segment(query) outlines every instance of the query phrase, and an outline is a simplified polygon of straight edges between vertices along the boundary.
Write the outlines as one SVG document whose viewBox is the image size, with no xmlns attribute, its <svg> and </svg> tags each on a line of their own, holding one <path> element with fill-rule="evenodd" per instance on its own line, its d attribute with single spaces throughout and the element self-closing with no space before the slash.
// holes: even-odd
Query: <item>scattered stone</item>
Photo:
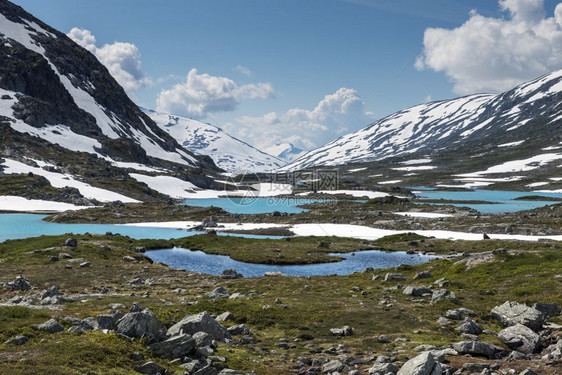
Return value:
<svg viewBox="0 0 562 375">
<path fill-rule="evenodd" d="M 490 365 L 487 363 L 464 363 L 462 368 L 472 373 L 478 373 L 482 372 L 482 371 L 490 368 Z"/>
<path fill-rule="evenodd" d="M 463 318 L 468 316 L 470 317 L 478 315 L 473 311 L 465 308 L 456 308 L 458 309 L 451 310 L 447 310 L 445 314 L 445 317 L 451 319 L 458 320 L 463 319 Z"/>
<path fill-rule="evenodd" d="M 455 303 L 458 303 L 458 299 L 455 293 L 446 289 L 438 289 L 433 291 L 431 302 L 433 304 L 441 302 L 448 301 Z"/>
<path fill-rule="evenodd" d="M 541 329 L 544 319 L 544 315 L 538 310 L 520 303 L 508 301 L 501 305 L 494 307 L 491 312 L 491 316 L 501 322 L 505 326 L 511 326 L 519 323 L 524 325 L 536 332 Z"/>
<path fill-rule="evenodd" d="M 280 271 L 268 271 L 264 273 L 264 276 L 273 277 L 284 277 L 288 276 L 284 273 Z"/>
<path fill-rule="evenodd" d="M 505 353 L 504 349 L 497 346 L 477 341 L 462 341 L 453 344 L 453 349 L 457 351 L 460 354 L 468 354 L 478 356 L 484 356 L 490 359 L 493 359 L 500 355 Z"/>
<path fill-rule="evenodd" d="M 397 373 L 399 369 L 395 364 L 387 362 L 377 362 L 370 368 L 367 371 L 369 375 L 385 375 L 389 373 L 393 374 Z"/>
<path fill-rule="evenodd" d="M 232 335 L 250 335 L 251 333 L 251 331 L 249 327 L 248 327 L 244 324 L 238 324 L 240 325 L 235 325 L 228 328 L 227 331 Z"/>
<path fill-rule="evenodd" d="M 210 299 L 225 298 L 229 298 L 231 294 L 230 293 L 228 290 L 223 287 L 217 287 L 211 292 L 207 293 L 207 295 Z"/>
<path fill-rule="evenodd" d="M 216 317 L 215 320 L 218 322 L 232 321 L 236 319 L 235 318 L 234 315 L 230 312 L 224 312 Z"/>
<path fill-rule="evenodd" d="M 40 330 L 44 331 L 51 334 L 64 331 L 64 330 L 63 326 L 54 319 L 51 319 L 46 322 L 38 325 L 36 327 Z"/>
<path fill-rule="evenodd" d="M 29 337 L 21 335 L 18 335 L 6 341 L 5 340 L 5 344 L 10 345 L 22 345 L 28 342 L 29 341 Z"/>
<path fill-rule="evenodd" d="M 383 334 L 382 334 L 377 338 L 378 342 L 383 343 L 388 343 L 390 342 L 390 338 L 387 336 Z"/>
<path fill-rule="evenodd" d="M 113 303 L 109 305 L 109 306 L 110 309 L 115 310 L 126 309 L 126 305 L 125 305 L 121 303 Z"/>
<path fill-rule="evenodd" d="M 191 375 L 218 375 L 219 371 L 214 367 L 211 365 L 207 365 L 205 366 L 194 373 Z"/>
<path fill-rule="evenodd" d="M 225 269 L 221 274 L 221 278 L 226 279 L 237 279 L 245 277 L 234 269 L 230 268 L 231 269 Z"/>
<path fill-rule="evenodd" d="M 58 296 L 59 294 L 59 290 L 57 286 L 54 285 L 49 288 L 41 292 L 39 298 L 43 300 L 44 299 L 49 297 Z"/>
<path fill-rule="evenodd" d="M 154 362 L 150 361 L 151 362 L 147 362 L 140 366 L 135 367 L 134 370 L 137 372 L 148 375 L 165 375 L 169 372 L 163 367 Z"/>
<path fill-rule="evenodd" d="M 429 278 L 433 276 L 432 275 L 431 272 L 427 271 L 421 271 L 423 272 L 416 273 L 414 277 L 414 280 L 425 278 Z"/>
<path fill-rule="evenodd" d="M 224 369 L 220 371 L 218 375 L 242 375 L 242 373 L 238 371 L 231 369 Z"/>
<path fill-rule="evenodd" d="M 528 368 L 529 369 L 526 369 L 519 374 L 520 375 L 539 375 L 539 374 L 535 372 Z"/>
<path fill-rule="evenodd" d="M 234 300 L 238 299 L 242 299 L 245 298 L 245 295 L 241 293 L 237 292 L 234 293 L 228 298 Z"/>
<path fill-rule="evenodd" d="M 353 328 L 349 326 L 345 326 L 341 328 L 331 328 L 330 330 L 333 335 L 338 336 L 349 336 L 354 334 Z"/>
<path fill-rule="evenodd" d="M 504 329 L 498 333 L 498 337 L 511 349 L 527 354 L 533 353 L 538 348 L 540 340 L 539 335 L 529 328 L 521 324 L 517 324 Z"/>
<path fill-rule="evenodd" d="M 106 314 L 101 314 L 96 317 L 97 322 L 99 329 L 104 330 L 115 330 L 116 325 L 118 320 L 122 318 L 123 316 L 124 315 L 120 312 L 112 312 L 114 313 Z"/>
<path fill-rule="evenodd" d="M 157 342 L 163 340 L 166 336 L 166 328 L 156 317 L 152 312 L 147 309 L 140 311 L 130 312 L 126 314 L 120 319 L 117 322 L 115 332 L 134 338 L 145 338 L 150 342 Z"/>
<path fill-rule="evenodd" d="M 397 373 L 397 375 L 437 375 L 442 373 L 441 364 L 435 360 L 434 356 L 429 352 L 424 352 L 406 362 L 400 369 Z"/>
<path fill-rule="evenodd" d="M 386 273 L 384 277 L 384 281 L 402 281 L 406 280 L 406 278 L 403 274 L 399 273 Z"/>
<path fill-rule="evenodd" d="M 406 286 L 403 291 L 404 296 L 405 295 L 418 296 L 422 296 L 426 294 L 431 294 L 432 290 L 426 287 L 420 286 L 415 286 L 409 285 L 411 286 Z"/>
<path fill-rule="evenodd" d="M 8 282 L 5 286 L 6 289 L 11 290 L 29 290 L 32 288 L 31 284 L 28 279 L 27 279 L 22 275 L 18 275 L 15 280 L 11 282 Z"/>
<path fill-rule="evenodd" d="M 553 303 L 535 303 L 532 307 L 537 310 L 541 312 L 544 316 L 552 316 L 560 314 L 562 310 L 560 307 Z"/>
<path fill-rule="evenodd" d="M 59 260 L 60 259 L 56 256 L 51 256 L 49 259 L 49 261 L 54 262 L 58 262 Z"/>
<path fill-rule="evenodd" d="M 136 262 L 136 259 L 134 257 L 130 256 L 124 256 L 123 259 L 125 262 Z"/>
<path fill-rule="evenodd" d="M 444 317 L 440 317 L 439 319 L 438 317 L 437 323 L 444 327 L 446 326 L 453 325 L 454 323 L 453 321 Z"/>
<path fill-rule="evenodd" d="M 184 333 L 192 335 L 198 332 L 206 332 L 214 339 L 220 341 L 230 338 L 230 334 L 225 327 L 220 324 L 206 312 L 204 312 L 194 315 L 188 315 L 168 329 L 168 335 L 175 336 Z"/>
<path fill-rule="evenodd" d="M 182 334 L 184 335 L 174 336 L 164 341 L 158 342 L 153 344 L 148 347 L 150 351 L 157 356 L 168 359 L 181 358 L 195 351 L 196 347 L 196 343 L 192 336 L 187 334 Z"/>
<path fill-rule="evenodd" d="M 85 268 L 90 267 L 91 263 L 87 261 L 85 262 L 83 262 L 79 264 L 80 269 L 81 268 Z"/>
<path fill-rule="evenodd" d="M 465 318 L 461 324 L 456 328 L 457 331 L 468 334 L 473 335 L 478 335 L 482 333 L 483 331 L 482 327 L 477 323 L 473 320 L 469 318 Z"/>
<path fill-rule="evenodd" d="M 434 285 L 436 285 L 440 288 L 442 288 L 450 285 L 450 282 L 444 278 L 437 279 L 439 280 L 434 281 Z"/>
<path fill-rule="evenodd" d="M 346 371 L 350 368 L 349 367 L 338 360 L 332 360 L 322 365 L 321 370 L 324 373 L 330 373 Z"/>
<path fill-rule="evenodd" d="M 78 242 L 76 238 L 69 238 L 64 241 L 63 246 L 75 248 L 77 247 Z"/>
</svg>

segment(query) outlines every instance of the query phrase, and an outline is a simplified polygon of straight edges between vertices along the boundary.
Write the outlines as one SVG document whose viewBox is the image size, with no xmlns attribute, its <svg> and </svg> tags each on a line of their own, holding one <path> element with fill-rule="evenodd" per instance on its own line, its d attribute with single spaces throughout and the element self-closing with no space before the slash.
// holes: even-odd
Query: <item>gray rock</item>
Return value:
<svg viewBox="0 0 562 375">
<path fill-rule="evenodd" d="M 163 340 L 166 336 L 166 327 L 158 320 L 154 314 L 147 309 L 136 312 L 132 312 L 125 314 L 122 318 L 117 321 L 115 332 L 134 338 L 145 338 L 150 342 L 155 342 Z"/>
<path fill-rule="evenodd" d="M 217 287 L 211 292 L 207 293 L 207 296 L 211 299 L 224 298 L 228 298 L 231 294 L 228 290 L 223 287 Z"/>
<path fill-rule="evenodd" d="M 467 316 L 470 317 L 478 315 L 473 311 L 465 308 L 456 308 L 458 309 L 451 310 L 447 310 L 445 314 L 445 317 L 451 319 L 458 320 L 462 319 Z"/>
<path fill-rule="evenodd" d="M 55 319 L 51 319 L 46 322 L 38 325 L 36 327 L 40 330 L 44 331 L 51 334 L 64 331 L 64 329 Z"/>
<path fill-rule="evenodd" d="M 332 360 L 322 365 L 321 370 L 324 373 L 329 373 L 346 371 L 350 368 L 349 367 L 338 360 Z"/>
<path fill-rule="evenodd" d="M 390 342 L 390 338 L 387 336 L 383 334 L 381 334 L 378 338 L 378 342 L 383 343 L 388 343 Z"/>
<path fill-rule="evenodd" d="M 519 374 L 520 375 L 539 375 L 539 374 L 532 370 L 528 368 L 529 369 L 526 369 Z"/>
<path fill-rule="evenodd" d="M 126 309 L 126 305 L 125 305 L 121 303 L 113 303 L 109 305 L 109 308 L 113 310 L 117 310 Z"/>
<path fill-rule="evenodd" d="M 411 286 L 406 286 L 402 293 L 405 295 L 418 296 L 422 296 L 426 294 L 431 294 L 432 290 L 426 287 L 420 286 L 415 286 L 409 285 Z"/>
<path fill-rule="evenodd" d="M 122 318 L 123 317 L 123 313 L 119 312 L 111 312 L 113 313 L 105 314 L 101 314 L 96 317 L 99 329 L 104 330 L 104 329 L 111 330 L 115 330 L 116 325 L 118 320 Z"/>
<path fill-rule="evenodd" d="M 29 337 L 21 335 L 18 335 L 6 341 L 5 340 L 5 344 L 10 345 L 22 345 L 28 342 L 29 341 Z"/>
<path fill-rule="evenodd" d="M 438 317 L 437 323 L 444 327 L 446 326 L 453 325 L 454 323 L 453 321 L 444 317 L 440 317 L 439 319 Z"/>
<path fill-rule="evenodd" d="M 63 252 L 59 253 L 58 257 L 61 259 L 72 259 L 73 257 L 72 255 L 67 253 L 66 253 Z"/>
<path fill-rule="evenodd" d="M 238 371 L 231 369 L 224 369 L 220 371 L 218 375 L 242 375 L 242 373 Z"/>
<path fill-rule="evenodd" d="M 226 328 L 220 324 L 206 312 L 203 312 L 195 315 L 188 315 L 168 329 L 168 335 L 173 336 L 185 333 L 192 335 L 198 332 L 207 332 L 214 340 L 223 341 L 231 337 Z"/>
<path fill-rule="evenodd" d="M 473 335 L 478 335 L 482 333 L 483 331 L 482 327 L 477 323 L 471 319 L 469 318 L 465 318 L 461 324 L 456 328 L 457 331 Z"/>
<path fill-rule="evenodd" d="M 143 364 L 144 365 L 137 366 L 133 369 L 137 372 L 148 375 L 164 375 L 168 373 L 166 369 L 163 367 L 154 362 L 150 361 Z"/>
<path fill-rule="evenodd" d="M 235 319 L 234 315 L 230 312 L 224 312 L 216 317 L 215 319 L 217 322 L 232 321 Z"/>
<path fill-rule="evenodd" d="M 425 278 L 429 278 L 433 276 L 432 275 L 431 272 L 427 271 L 423 271 L 416 274 L 415 273 L 414 280 Z"/>
<path fill-rule="evenodd" d="M 204 332 L 197 332 L 191 337 L 195 340 L 196 346 L 197 347 L 203 347 L 207 346 L 212 347 L 216 347 L 216 342 L 214 342 L 213 338 L 208 333 Z"/>
<path fill-rule="evenodd" d="M 508 327 L 499 332 L 498 336 L 509 348 L 526 354 L 530 354 L 536 351 L 539 345 L 540 341 L 539 335 L 529 328 L 521 324 L 516 324 L 516 325 Z"/>
<path fill-rule="evenodd" d="M 220 371 L 211 365 L 207 365 L 192 374 L 195 375 L 217 375 L 219 372 Z"/>
<path fill-rule="evenodd" d="M 453 344 L 453 349 L 457 351 L 460 354 L 468 354 L 476 356 L 484 356 L 490 359 L 493 359 L 500 355 L 505 354 L 505 350 L 497 346 L 477 341 L 462 341 Z"/>
<path fill-rule="evenodd" d="M 479 373 L 489 368 L 491 366 L 487 363 L 463 363 L 463 368 L 471 373 L 475 373 L 477 372 Z"/>
<path fill-rule="evenodd" d="M 235 325 L 228 328 L 227 331 L 232 335 L 249 335 L 251 334 L 251 330 L 244 324 L 238 324 L 240 325 Z"/>
<path fill-rule="evenodd" d="M 21 275 L 18 275 L 15 280 L 11 282 L 8 282 L 5 286 L 6 289 L 13 290 L 29 290 L 32 288 L 31 284 L 28 279 Z"/>
<path fill-rule="evenodd" d="M 85 268 L 90 267 L 91 263 L 87 261 L 85 262 L 83 262 L 79 264 L 80 269 L 81 268 Z"/>
<path fill-rule="evenodd" d="M 384 277 L 384 281 L 402 281 L 406 280 L 406 278 L 403 274 L 399 273 L 386 273 Z"/>
<path fill-rule="evenodd" d="M 178 336 L 174 336 L 164 341 L 158 342 L 153 344 L 148 347 L 150 351 L 157 356 L 168 359 L 181 358 L 195 351 L 196 347 L 196 343 L 194 339 L 188 334 Z"/>
<path fill-rule="evenodd" d="M 54 285 L 49 288 L 45 290 L 40 293 L 40 299 L 44 299 L 49 297 L 58 296 L 59 294 L 59 290 L 57 286 Z"/>
<path fill-rule="evenodd" d="M 128 262 L 136 262 L 136 259 L 134 257 L 130 256 L 124 256 L 123 259 L 123 261 Z"/>
<path fill-rule="evenodd" d="M 442 371 L 440 363 L 436 361 L 432 354 L 429 352 L 424 352 L 406 362 L 400 369 L 397 373 L 397 375 L 441 375 Z"/>
<path fill-rule="evenodd" d="M 431 302 L 432 304 L 441 302 L 448 301 L 455 303 L 458 303 L 458 299 L 455 293 L 445 289 L 436 289 L 438 290 L 434 290 L 432 295 Z"/>
<path fill-rule="evenodd" d="M 330 329 L 331 333 L 336 336 L 350 336 L 354 334 L 353 328 L 349 326 L 345 326 L 341 328 L 334 328 Z"/>
<path fill-rule="evenodd" d="M 284 277 L 288 276 L 284 273 L 280 271 L 268 271 L 264 273 L 264 276 L 269 277 Z"/>
<path fill-rule="evenodd" d="M 76 238 L 67 238 L 63 244 L 63 246 L 71 247 L 73 248 L 77 247 L 77 245 L 78 243 Z"/>
<path fill-rule="evenodd" d="M 520 303 L 508 301 L 501 305 L 494 307 L 491 312 L 491 316 L 501 322 L 505 326 L 511 326 L 517 324 L 522 324 L 530 328 L 535 332 L 541 329 L 544 321 L 544 315 L 538 310 Z"/>
<path fill-rule="evenodd" d="M 385 375 L 389 373 L 393 374 L 397 373 L 399 369 L 395 364 L 387 362 L 376 362 L 372 367 L 368 369 L 368 374 L 371 375 Z"/>
<path fill-rule="evenodd" d="M 234 269 L 230 268 L 231 269 L 225 269 L 221 274 L 221 278 L 226 279 L 237 279 L 245 277 Z"/>
</svg>

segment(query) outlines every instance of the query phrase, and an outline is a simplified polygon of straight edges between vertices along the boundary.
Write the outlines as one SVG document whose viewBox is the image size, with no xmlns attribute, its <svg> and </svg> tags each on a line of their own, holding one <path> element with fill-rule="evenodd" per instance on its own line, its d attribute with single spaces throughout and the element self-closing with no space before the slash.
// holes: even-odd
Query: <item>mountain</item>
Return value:
<svg viewBox="0 0 562 375">
<path fill-rule="evenodd" d="M 28 173 L 35 167 L 56 169 L 67 174 L 76 180 L 82 180 L 94 185 L 132 194 L 142 199 L 158 198 L 158 194 L 128 175 L 130 169 L 174 174 L 202 186 L 213 186 L 213 181 L 205 176 L 219 171 L 209 157 L 195 155 L 187 150 L 134 104 L 104 66 L 88 51 L 79 46 L 64 34 L 54 29 L 8 1 L 0 0 L 0 108 L 0 168 L 5 174 Z"/>
<path fill-rule="evenodd" d="M 281 170 L 295 170 L 315 166 L 330 166 L 354 163 L 366 163 L 391 158 L 413 158 L 417 156 L 432 155 L 457 150 L 459 155 L 467 153 L 476 155 L 500 147 L 525 149 L 525 157 L 531 157 L 530 149 L 541 154 L 540 148 L 559 145 L 562 126 L 562 69 L 518 86 L 511 90 L 497 95 L 485 94 L 472 95 L 450 100 L 437 101 L 419 105 L 400 111 L 375 122 L 363 129 L 343 136 L 336 140 L 309 152 L 285 167 Z"/>
<path fill-rule="evenodd" d="M 198 155 L 207 155 L 211 157 L 217 166 L 230 173 L 249 171 L 254 172 L 263 172 L 275 170 L 283 166 L 284 162 L 228 134 L 220 128 L 188 118 L 162 113 L 146 109 L 142 109 L 156 124 L 167 132 L 185 148 Z"/>
<path fill-rule="evenodd" d="M 297 159 L 305 153 L 305 151 L 295 146 L 291 143 L 277 143 L 277 144 L 266 149 L 265 151 L 270 154 L 273 155 L 279 159 L 284 161 L 285 163 L 289 163 Z"/>
</svg>

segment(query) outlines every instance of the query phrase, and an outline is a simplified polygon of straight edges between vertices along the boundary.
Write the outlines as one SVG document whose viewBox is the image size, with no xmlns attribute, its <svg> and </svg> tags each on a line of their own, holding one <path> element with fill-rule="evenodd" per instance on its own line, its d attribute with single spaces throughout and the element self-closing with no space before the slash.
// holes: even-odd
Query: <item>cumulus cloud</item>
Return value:
<svg viewBox="0 0 562 375">
<path fill-rule="evenodd" d="M 138 49 L 134 44 L 121 42 L 115 42 L 111 44 L 105 44 L 101 47 L 96 47 L 96 37 L 88 30 L 82 29 L 74 27 L 67 35 L 75 42 L 95 55 L 98 59 L 109 71 L 116 80 L 126 91 L 131 92 L 135 91 L 151 83 L 150 79 L 146 78 L 142 70 L 140 53 Z"/>
<path fill-rule="evenodd" d="M 175 85 L 170 89 L 161 91 L 157 98 L 157 110 L 193 118 L 200 119 L 207 117 L 208 113 L 231 111 L 235 110 L 242 101 L 249 99 L 265 99 L 274 97 L 275 91 L 270 83 L 263 83 L 239 85 L 229 78 L 204 74 L 199 74 L 197 69 L 192 69 L 188 74 L 184 83 L 179 83 Z"/>
<path fill-rule="evenodd" d="M 226 127 L 228 131 L 241 138 L 246 139 L 259 148 L 266 149 L 278 143 L 290 142 L 299 148 L 310 149 L 320 146 L 352 128 L 363 127 L 373 120 L 373 114 L 364 110 L 364 103 L 353 88 L 340 88 L 335 93 L 327 95 L 311 110 L 294 108 L 282 113 L 271 112 L 259 117 L 244 116 L 237 119 L 235 124 L 228 124 Z M 287 134 L 294 134 L 288 138 Z"/>
<path fill-rule="evenodd" d="M 454 92 L 461 94 L 468 94 L 478 92 L 500 92 L 511 88 L 520 83 L 537 77 L 543 74 L 562 68 L 562 3 L 558 4 L 552 17 L 547 17 L 542 0 L 500 0 L 498 3 L 501 10 L 507 13 L 503 18 L 484 17 L 473 10 L 465 23 L 456 29 L 427 28 L 424 35 L 424 49 L 414 65 L 418 69 L 432 69 L 446 74 L 454 84 Z"/>
</svg>

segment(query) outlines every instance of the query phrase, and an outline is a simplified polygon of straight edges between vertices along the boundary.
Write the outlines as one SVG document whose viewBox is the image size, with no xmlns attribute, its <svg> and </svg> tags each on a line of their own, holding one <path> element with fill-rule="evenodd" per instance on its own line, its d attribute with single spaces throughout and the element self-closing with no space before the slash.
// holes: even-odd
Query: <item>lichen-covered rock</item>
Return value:
<svg viewBox="0 0 562 375">
<path fill-rule="evenodd" d="M 536 351 L 539 345 L 540 341 L 539 335 L 529 328 L 521 324 L 516 324 L 516 325 L 508 327 L 499 332 L 498 336 L 509 348 L 526 354 L 530 354 Z"/>
<path fill-rule="evenodd" d="M 46 322 L 38 325 L 36 327 L 40 330 L 44 331 L 51 334 L 64 331 L 64 330 L 63 326 L 54 319 L 51 319 Z"/>
<path fill-rule="evenodd" d="M 469 318 L 465 318 L 461 324 L 456 328 L 457 331 L 473 335 L 478 335 L 482 333 L 483 331 L 482 327 L 477 323 L 473 320 Z"/>
<path fill-rule="evenodd" d="M 15 280 L 11 282 L 9 282 L 5 285 L 6 289 L 13 290 L 29 290 L 32 288 L 31 284 L 28 279 L 27 279 L 22 275 L 18 275 Z"/>
<path fill-rule="evenodd" d="M 432 298 L 431 299 L 431 303 L 433 304 L 441 302 L 448 301 L 455 303 L 458 303 L 458 299 L 455 293 L 451 291 L 444 289 L 436 289 L 438 290 L 433 290 Z"/>
<path fill-rule="evenodd" d="M 196 343 L 194 339 L 188 334 L 178 336 L 174 336 L 164 341 L 158 342 L 153 344 L 149 346 L 149 350 L 154 354 L 160 357 L 170 359 L 181 358 L 195 351 L 196 347 Z"/>
<path fill-rule="evenodd" d="M 505 354 L 505 350 L 497 346 L 477 341 L 462 341 L 453 344 L 453 349 L 457 351 L 460 354 L 469 354 L 475 356 L 484 356 L 488 358 L 493 359 L 504 354 Z"/>
<path fill-rule="evenodd" d="M 541 329 L 544 321 L 544 314 L 534 308 L 515 302 L 506 301 L 504 304 L 494 307 L 491 312 L 491 316 L 501 322 L 505 326 L 512 326 L 518 324 L 524 325 L 536 332 Z"/>
<path fill-rule="evenodd" d="M 120 319 L 117 321 L 115 331 L 126 336 L 134 338 L 145 338 L 153 342 L 162 341 L 166 336 L 166 327 L 158 320 L 154 314 L 147 309 L 141 310 L 143 311 L 130 312 L 126 314 Z"/>
<path fill-rule="evenodd" d="M 409 285 L 404 288 L 403 293 L 405 295 L 418 296 L 422 296 L 426 294 L 431 294 L 432 290 L 429 288 L 421 286 L 415 286 Z"/>
<path fill-rule="evenodd" d="M 442 371 L 440 363 L 436 361 L 432 354 L 429 352 L 425 352 L 411 359 L 404 364 L 397 373 L 397 375 L 441 375 Z"/>
<path fill-rule="evenodd" d="M 170 327 L 167 332 L 169 336 L 175 336 L 184 333 L 192 335 L 198 332 L 205 332 L 212 336 L 214 340 L 223 341 L 231 337 L 226 328 L 220 324 L 206 312 L 203 312 L 195 315 L 189 315 L 185 317 L 179 322 Z"/>
</svg>

